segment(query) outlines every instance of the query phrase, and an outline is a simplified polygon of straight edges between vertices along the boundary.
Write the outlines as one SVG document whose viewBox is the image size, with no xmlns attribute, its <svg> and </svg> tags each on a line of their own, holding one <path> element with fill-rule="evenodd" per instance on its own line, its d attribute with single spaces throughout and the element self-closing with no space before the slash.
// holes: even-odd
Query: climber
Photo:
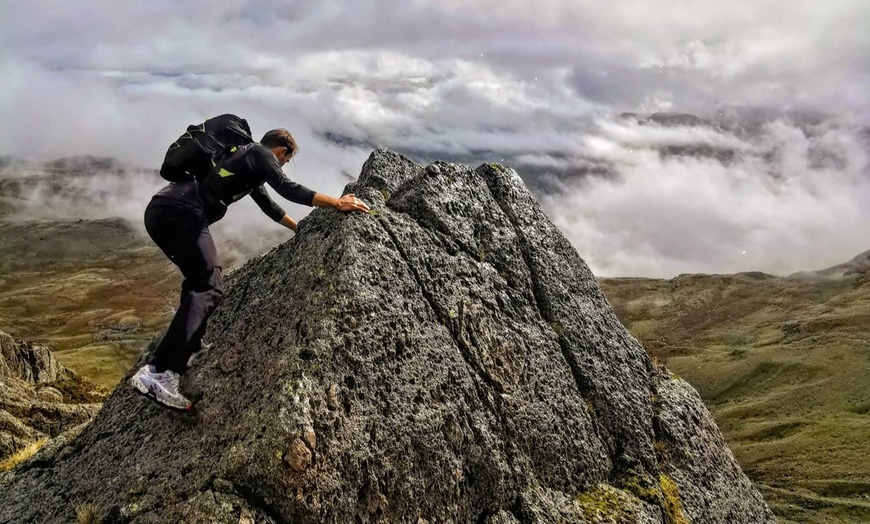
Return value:
<svg viewBox="0 0 870 524">
<path fill-rule="evenodd" d="M 149 362 L 138 370 L 128 382 L 131 387 L 168 407 L 185 410 L 191 409 L 192 403 L 179 392 L 179 378 L 186 371 L 188 359 L 200 348 L 207 321 L 223 297 L 221 271 L 209 226 L 224 217 L 228 205 L 249 194 L 265 214 L 295 232 L 297 224 L 268 195 L 263 183 L 267 183 L 283 198 L 306 206 L 330 207 L 343 211 L 367 212 L 370 208 L 352 194 L 336 198 L 315 192 L 287 178 L 281 168 L 299 151 L 296 142 L 287 129 L 275 129 L 266 133 L 259 143 L 252 143 L 226 150 L 216 161 L 214 169 L 200 181 L 193 180 L 170 183 L 154 195 L 145 211 L 145 226 L 150 237 L 180 270 L 184 278 L 178 310 Z"/>
</svg>

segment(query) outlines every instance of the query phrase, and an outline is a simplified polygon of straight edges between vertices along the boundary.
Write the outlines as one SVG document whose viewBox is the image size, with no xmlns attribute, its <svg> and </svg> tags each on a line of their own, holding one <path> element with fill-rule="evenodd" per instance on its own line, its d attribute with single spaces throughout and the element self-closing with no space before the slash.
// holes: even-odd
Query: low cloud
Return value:
<svg viewBox="0 0 870 524">
<path fill-rule="evenodd" d="M 845 261 L 866 248 L 870 232 L 870 162 L 861 129 L 831 121 L 813 125 L 799 125 L 780 119 L 751 132 L 703 127 L 674 127 L 605 120 L 579 143 L 576 155 L 609 163 L 613 176 L 592 176 L 564 184 L 558 192 L 539 197 L 546 210 L 598 275 L 672 277 L 680 273 L 727 273 L 756 270 L 782 275 L 834 265 Z M 689 149 L 667 149 L 664 144 L 678 144 Z"/>
<path fill-rule="evenodd" d="M 515 166 L 596 271 L 606 274 L 669 276 L 681 272 L 757 269 L 781 273 L 839 262 L 866 248 L 859 190 L 865 190 L 866 156 L 854 127 L 870 117 L 870 40 L 866 39 L 870 5 L 861 0 L 803 1 L 786 5 L 772 0 L 742 0 L 677 9 L 667 0 L 639 3 L 556 0 L 534 3 L 517 0 L 418 0 L 402 3 L 368 0 L 350 4 L 304 1 L 252 0 L 219 5 L 203 0 L 172 2 L 90 0 L 84 4 L 47 0 L 34 10 L 32 2 L 9 0 L 0 23 L 0 112 L 0 153 L 40 160 L 82 154 L 116 157 L 132 165 L 156 170 L 168 145 L 189 125 L 226 111 L 247 117 L 257 138 L 270 128 L 287 127 L 295 134 L 302 150 L 287 174 L 314 190 L 337 195 L 374 147 L 388 146 L 425 161 L 438 158 L 471 163 L 502 160 Z M 121 214 L 137 221 L 156 185 L 136 179 L 116 187 L 132 200 L 79 209 L 57 205 L 67 212 Z M 240 203 L 215 227 L 216 235 L 245 239 L 252 230 L 272 235 L 277 227 L 252 206 Z M 610 117 L 623 112 L 686 111 L 706 119 L 709 125 L 684 128 L 632 124 Z M 291 216 L 302 217 L 309 209 L 287 204 Z"/>
</svg>

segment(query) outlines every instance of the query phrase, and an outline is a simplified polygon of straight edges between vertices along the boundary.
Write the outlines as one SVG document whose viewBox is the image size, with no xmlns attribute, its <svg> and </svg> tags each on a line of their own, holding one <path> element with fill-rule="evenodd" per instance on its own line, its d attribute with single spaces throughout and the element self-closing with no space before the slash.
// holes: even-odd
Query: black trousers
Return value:
<svg viewBox="0 0 870 524">
<path fill-rule="evenodd" d="M 201 340 L 206 328 L 208 319 L 223 299 L 221 268 L 218 264 L 216 248 L 208 226 L 196 188 L 195 182 L 181 184 L 172 184 L 157 194 L 147 206 L 145 214 L 145 226 L 150 236 L 159 247 L 180 270 L 184 278 L 179 306 L 163 338 L 157 347 L 150 363 L 160 372 L 168 369 L 184 374 L 189 356 L 201 348 Z"/>
</svg>

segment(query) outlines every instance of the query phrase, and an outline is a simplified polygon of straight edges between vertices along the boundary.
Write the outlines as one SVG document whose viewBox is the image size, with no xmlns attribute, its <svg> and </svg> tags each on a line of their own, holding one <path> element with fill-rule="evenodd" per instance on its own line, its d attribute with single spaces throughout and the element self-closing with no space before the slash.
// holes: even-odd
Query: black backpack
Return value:
<svg viewBox="0 0 870 524">
<path fill-rule="evenodd" d="M 202 180 L 210 173 L 216 162 L 228 149 L 253 142 L 250 129 L 246 120 L 231 114 L 225 114 L 206 120 L 203 124 L 189 126 L 183 135 L 169 147 L 160 170 L 160 176 L 171 182 L 180 182 L 194 180 Z"/>
</svg>

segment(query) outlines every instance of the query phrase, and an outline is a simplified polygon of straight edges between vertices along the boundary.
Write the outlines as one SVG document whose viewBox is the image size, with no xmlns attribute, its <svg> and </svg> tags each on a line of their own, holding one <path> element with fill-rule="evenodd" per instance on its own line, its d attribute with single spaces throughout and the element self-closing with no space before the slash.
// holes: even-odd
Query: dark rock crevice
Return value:
<svg viewBox="0 0 870 524">
<path fill-rule="evenodd" d="M 648 358 L 629 333 L 618 322 L 585 263 L 577 257 L 572 263 L 573 275 L 563 261 L 558 260 L 558 253 L 565 252 L 569 259 L 577 256 L 559 231 L 548 221 L 537 203 L 521 186 L 515 173 L 499 165 L 485 164 L 477 169 L 492 197 L 508 218 L 520 242 L 522 255 L 531 276 L 533 293 L 540 313 L 557 334 L 563 357 L 571 370 L 580 393 L 589 400 L 596 430 L 603 439 L 613 460 L 640 460 L 651 471 L 655 471 L 656 463 L 652 448 L 648 417 L 624 417 L 628 413 L 637 412 L 638 407 L 649 413 L 650 394 L 634 394 L 629 396 L 598 379 L 603 364 L 613 365 L 617 359 L 622 361 L 617 367 L 620 379 L 649 387 L 649 369 L 642 361 Z M 597 310 L 601 312 L 597 315 L 587 315 L 583 313 Z M 611 329 L 613 337 L 601 336 Z M 529 237 L 530 233 L 536 236 L 533 242 Z M 569 293 L 564 293 L 564 287 L 569 287 Z M 618 343 L 619 338 L 629 343 Z"/>
<path fill-rule="evenodd" d="M 478 380 L 474 381 L 478 399 L 482 405 L 487 405 L 493 415 L 497 417 L 503 429 L 507 426 L 499 395 L 505 393 L 502 384 L 489 375 L 474 356 L 468 341 L 462 335 L 462 325 L 465 315 L 464 303 L 459 304 L 456 311 L 448 310 L 437 301 L 432 292 L 428 289 L 411 259 L 402 247 L 402 244 L 388 223 L 388 215 L 381 215 L 376 220 L 389 236 L 397 252 L 405 263 L 409 271 L 413 276 L 421 294 L 425 299 L 431 310 L 434 318 L 442 325 L 452 338 L 457 349 L 470 371 L 472 376 L 476 376 Z M 514 463 L 514 453 L 511 446 L 507 446 L 505 450 L 512 470 L 516 470 Z M 498 394 L 492 396 L 493 391 Z"/>
<path fill-rule="evenodd" d="M 271 520 L 273 524 L 284 522 L 282 515 L 278 510 L 264 500 L 253 488 L 243 485 L 237 485 L 235 488 L 236 493 L 247 502 L 250 508 L 258 511 L 264 514 Z M 267 521 L 263 524 L 270 524 Z"/>
<path fill-rule="evenodd" d="M 478 363 L 471 353 L 468 341 L 463 338 L 461 329 L 464 312 L 464 306 L 461 302 L 457 310 L 448 310 L 436 301 L 431 292 L 427 289 L 416 268 L 403 249 L 402 244 L 390 228 L 386 218 L 379 217 L 378 222 L 390 237 L 396 250 L 407 265 L 409 271 L 413 276 L 422 294 L 432 311 L 434 317 L 450 334 L 457 348 L 470 369 L 486 384 L 499 393 L 503 392 L 501 384 L 494 380 Z M 482 395 L 481 400 L 486 401 L 486 395 Z"/>
</svg>

